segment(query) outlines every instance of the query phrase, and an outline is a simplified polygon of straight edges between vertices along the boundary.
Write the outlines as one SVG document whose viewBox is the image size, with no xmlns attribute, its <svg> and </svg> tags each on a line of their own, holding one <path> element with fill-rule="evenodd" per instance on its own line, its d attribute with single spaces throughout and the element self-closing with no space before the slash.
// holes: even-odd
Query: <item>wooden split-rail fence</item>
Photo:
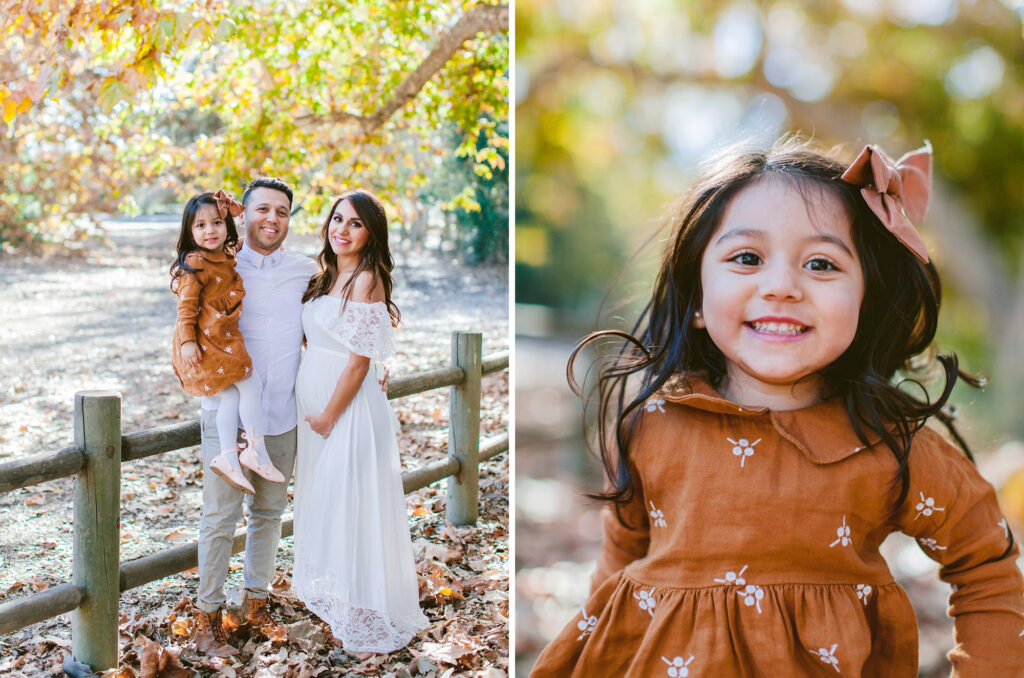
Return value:
<svg viewBox="0 0 1024 678">
<path fill-rule="evenodd" d="M 119 561 L 120 489 L 120 464 L 200 444 L 199 420 L 131 433 L 121 433 L 120 393 L 105 391 L 77 392 L 74 405 L 74 445 L 53 453 L 43 454 L 0 464 L 0 493 L 75 474 L 72 580 L 0 606 L 0 635 L 72 611 L 72 657 L 98 671 L 118 665 L 118 601 L 122 592 L 197 566 L 197 542 L 190 542 L 123 563 Z M 509 351 L 482 356 L 482 334 L 456 331 L 452 335 L 450 365 L 390 380 L 388 399 L 396 399 L 450 385 L 448 457 L 402 475 L 406 494 L 444 478 L 450 478 L 447 489 L 447 519 L 455 525 L 474 524 L 477 519 L 479 463 L 509 449 L 508 433 L 480 440 L 481 375 L 509 368 Z M 232 553 L 244 551 L 245 528 L 235 531 Z M 292 535 L 292 519 L 284 520 L 282 537 Z"/>
</svg>

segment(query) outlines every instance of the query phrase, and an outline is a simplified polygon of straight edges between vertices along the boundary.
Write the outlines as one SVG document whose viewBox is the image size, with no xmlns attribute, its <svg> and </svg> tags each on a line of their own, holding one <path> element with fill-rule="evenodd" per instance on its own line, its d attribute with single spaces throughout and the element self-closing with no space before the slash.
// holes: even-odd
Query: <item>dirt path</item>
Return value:
<svg viewBox="0 0 1024 678">
<path fill-rule="evenodd" d="M 107 244 L 92 243 L 75 256 L 0 258 L 0 304 L 5 319 L 0 328 L 0 461 L 55 451 L 72 443 L 72 406 L 75 391 L 113 388 L 121 393 L 124 432 L 192 419 L 198 414 L 198 401 L 182 393 L 167 359 L 176 303 L 166 284 L 178 224 L 171 220 L 135 221 L 109 223 Z M 403 325 L 396 334 L 399 354 L 389 365 L 397 376 L 448 362 L 452 329 L 467 329 L 484 333 L 484 354 L 508 348 L 508 290 L 506 269 L 467 269 L 434 254 L 407 254 L 398 250 L 394 299 L 403 313 Z M 70 478 L 0 495 L 0 603 L 70 579 L 71 487 Z M 201 504 L 201 474 L 196 447 L 126 465 L 122 474 L 122 561 L 195 538 Z M 500 573 L 495 590 L 507 592 L 507 459 L 502 455 L 483 469 L 483 517 L 477 529 L 453 538 L 482 543 L 472 550 L 478 564 L 486 547 L 488 567 Z M 443 390 L 395 401 L 403 429 L 400 442 L 406 469 L 445 455 L 447 440 L 447 397 Z M 32 652 L 30 663 L 8 667 L 0 650 L 0 673 L 50 671 L 70 635 L 66 616 L 0 638 L 0 649 Z M 158 627 L 168 605 L 194 593 L 195 575 L 185 574 L 126 593 L 120 606 Z M 433 533 L 443 526 L 443 484 L 408 496 L 409 510 L 423 516 L 413 527 L 422 558 Z M 508 430 L 508 372 L 485 377 L 482 419 L 484 436 Z M 316 253 L 316 238 L 292 232 L 287 247 L 308 254 Z M 286 576 L 291 564 L 290 539 L 282 543 L 278 570 Z M 507 641 L 504 660 L 496 649 L 484 665 L 507 668 Z M 233 571 L 228 585 L 237 584 L 241 571 Z"/>
</svg>

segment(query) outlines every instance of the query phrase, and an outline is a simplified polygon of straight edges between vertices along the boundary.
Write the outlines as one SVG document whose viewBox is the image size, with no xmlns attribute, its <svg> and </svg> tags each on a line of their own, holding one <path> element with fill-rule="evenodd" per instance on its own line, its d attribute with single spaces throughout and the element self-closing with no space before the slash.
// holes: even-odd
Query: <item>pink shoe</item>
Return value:
<svg viewBox="0 0 1024 678">
<path fill-rule="evenodd" d="M 285 482 L 285 478 L 272 463 L 260 464 L 258 461 L 258 456 L 251 443 L 245 447 L 245 448 L 239 455 L 240 464 L 268 481 L 280 483 Z"/>
<path fill-rule="evenodd" d="M 223 452 L 212 460 L 210 464 L 210 469 L 218 475 L 233 488 L 249 495 L 254 495 L 255 491 L 253 487 L 245 477 L 243 473 L 228 461 L 229 455 L 234 454 L 233 452 Z"/>
</svg>

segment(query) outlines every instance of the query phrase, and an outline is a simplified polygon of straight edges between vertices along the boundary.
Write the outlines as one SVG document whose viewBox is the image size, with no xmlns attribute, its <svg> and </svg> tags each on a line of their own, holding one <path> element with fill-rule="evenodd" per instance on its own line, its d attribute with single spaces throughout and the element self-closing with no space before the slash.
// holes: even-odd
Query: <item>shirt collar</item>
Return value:
<svg viewBox="0 0 1024 678">
<path fill-rule="evenodd" d="M 779 434 L 794 445 L 811 461 L 817 464 L 828 464 L 840 461 L 878 443 L 881 438 L 871 430 L 866 431 L 869 443 L 865 444 L 858 436 L 851 423 L 840 397 L 834 397 L 808 407 L 794 410 L 774 411 L 764 407 L 749 407 L 736 404 L 720 394 L 704 379 L 692 377 L 659 394 L 667 401 L 717 414 L 744 417 L 766 417 Z"/>
<path fill-rule="evenodd" d="M 280 247 L 268 255 L 264 255 L 251 248 L 245 240 L 237 255 L 238 259 L 251 265 L 255 268 L 260 269 L 267 267 L 274 267 L 280 264 L 283 256 L 283 247 Z"/>
</svg>

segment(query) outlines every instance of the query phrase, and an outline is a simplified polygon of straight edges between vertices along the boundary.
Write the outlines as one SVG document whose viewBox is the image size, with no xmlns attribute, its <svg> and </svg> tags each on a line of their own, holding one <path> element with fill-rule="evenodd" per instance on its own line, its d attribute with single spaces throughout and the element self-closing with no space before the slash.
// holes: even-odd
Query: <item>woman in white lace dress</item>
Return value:
<svg viewBox="0 0 1024 678">
<path fill-rule="evenodd" d="M 307 343 L 295 385 L 299 415 L 295 501 L 293 589 L 309 610 L 330 624 L 333 634 L 348 652 L 390 652 L 405 646 L 428 622 L 418 606 L 418 591 L 396 440 L 397 420 L 370 367 L 371 360 L 383 360 L 393 353 L 392 327 L 399 321 L 399 311 L 391 300 L 393 262 L 387 242 L 387 222 L 382 203 L 370 192 L 355 189 L 336 199 L 322 228 L 323 247 L 317 259 L 321 270 L 312 278 L 303 299 L 302 321 Z"/>
</svg>

